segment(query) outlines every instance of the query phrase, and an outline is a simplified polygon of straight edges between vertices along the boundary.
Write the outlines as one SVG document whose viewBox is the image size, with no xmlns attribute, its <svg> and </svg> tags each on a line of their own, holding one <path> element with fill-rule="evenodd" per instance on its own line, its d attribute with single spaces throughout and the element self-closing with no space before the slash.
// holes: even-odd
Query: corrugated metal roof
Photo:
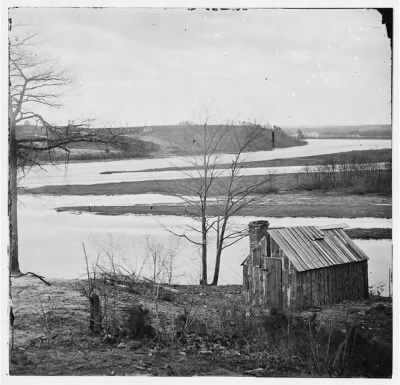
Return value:
<svg viewBox="0 0 400 385">
<path fill-rule="evenodd" d="M 313 226 L 302 226 L 300 227 L 293 227 L 269 229 L 268 232 L 273 240 L 277 243 L 298 271 L 302 271 L 321 268 L 348 263 L 368 260 L 368 256 L 352 241 L 342 228 L 332 228 L 326 229 Z"/>
</svg>

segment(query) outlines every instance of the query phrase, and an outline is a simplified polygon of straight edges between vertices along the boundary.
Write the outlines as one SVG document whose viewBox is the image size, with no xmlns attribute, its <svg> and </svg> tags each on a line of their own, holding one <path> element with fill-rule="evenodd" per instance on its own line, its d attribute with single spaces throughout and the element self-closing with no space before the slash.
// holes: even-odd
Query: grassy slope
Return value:
<svg viewBox="0 0 400 385">
<path fill-rule="evenodd" d="M 272 149 L 272 130 L 256 126 L 224 125 L 207 125 L 207 138 L 216 138 L 212 140 L 206 139 L 211 143 L 216 143 L 218 140 L 218 151 L 224 153 L 233 153 L 237 151 L 238 143 L 242 144 L 246 142 L 249 137 L 253 137 L 246 148 L 246 151 L 253 151 L 268 150 Z M 198 144 L 203 142 L 203 125 L 181 126 L 153 126 L 151 133 L 147 133 L 142 136 L 144 139 L 147 135 L 151 137 L 164 142 L 175 155 L 183 155 L 187 154 L 202 153 L 202 147 Z M 287 135 L 281 130 L 275 130 L 275 147 L 287 147 L 301 145 L 307 143 Z"/>
<path fill-rule="evenodd" d="M 141 304 L 150 310 L 152 325 L 159 325 L 159 338 L 132 341 L 124 335 L 108 342 L 101 336 L 94 336 L 88 332 L 88 299 L 81 294 L 81 288 L 86 282 L 74 280 L 50 281 L 52 285 L 47 287 L 37 279 L 24 277 L 12 279 L 12 292 L 15 317 L 14 348 L 11 352 L 10 375 L 106 375 L 125 376 L 129 375 L 176 376 L 208 375 L 221 376 L 328 376 L 325 366 L 320 366 L 327 350 L 326 345 L 321 345 L 322 355 L 315 358 L 310 349 L 311 340 L 307 328 L 303 328 L 292 318 L 289 338 L 285 319 L 268 317 L 259 313 L 257 308 L 252 309 L 250 317 L 245 317 L 240 285 L 219 287 L 175 286 L 177 293 L 167 299 L 160 298 L 157 302 L 159 317 L 155 318 L 156 306 L 151 291 L 141 286 L 134 286 L 135 294 L 114 286 L 106 286 L 108 294 L 116 297 L 116 312 L 112 317 L 125 327 L 127 323 L 125 310 L 135 304 Z M 326 319 L 331 326 L 330 369 L 334 369 L 332 363 L 336 353 L 340 355 L 340 345 L 344 339 L 349 344 L 345 360 L 339 360 L 338 367 L 342 371 L 334 371 L 332 375 L 353 376 L 389 376 L 391 371 L 392 324 L 391 301 L 376 297 L 366 301 L 351 301 L 331 306 L 324 306 L 316 316 L 321 320 Z M 185 309 L 192 309 L 193 321 L 182 339 L 173 338 L 173 331 Z M 357 331 L 357 340 L 347 339 L 341 330 L 350 331 L 350 327 Z M 298 315 L 298 319 L 312 322 L 312 313 L 305 312 Z M 324 343 L 319 332 L 314 335 L 317 343 Z"/>
</svg>

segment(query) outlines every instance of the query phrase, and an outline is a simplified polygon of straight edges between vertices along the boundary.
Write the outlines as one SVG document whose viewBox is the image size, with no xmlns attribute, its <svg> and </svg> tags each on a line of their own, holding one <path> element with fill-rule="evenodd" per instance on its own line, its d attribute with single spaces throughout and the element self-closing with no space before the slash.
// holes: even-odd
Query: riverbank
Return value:
<svg viewBox="0 0 400 385">
<path fill-rule="evenodd" d="M 150 180 L 127 182 L 117 182 L 86 184 L 72 184 L 46 185 L 38 187 L 20 189 L 19 193 L 54 195 L 106 195 L 139 194 L 153 193 L 171 195 L 192 195 L 195 190 L 196 192 L 203 181 L 199 178 L 187 178 L 183 179 Z M 324 179 L 318 180 L 317 174 L 298 173 L 278 174 L 272 173 L 268 175 L 240 176 L 241 189 L 251 188 L 254 193 L 263 194 L 269 194 L 275 192 L 287 192 L 300 190 L 312 190 L 316 193 L 328 190 L 324 190 L 320 187 Z M 357 192 L 359 196 L 366 193 L 375 192 L 391 196 L 391 170 L 387 171 L 387 175 L 378 170 L 375 175 L 380 178 L 386 183 L 369 185 L 367 183 L 369 174 L 367 172 L 362 175 L 362 184 L 352 184 L 347 187 L 337 187 L 333 192 L 339 194 L 343 194 Z M 223 195 L 225 191 L 224 185 L 229 182 L 229 177 L 222 177 L 218 178 L 219 183 L 213 183 L 208 191 L 210 197 Z M 375 180 L 373 174 L 371 180 Z"/>
<path fill-rule="evenodd" d="M 356 151 L 342 152 L 331 154 L 320 155 L 304 157 L 278 159 L 258 161 L 244 161 L 240 164 L 242 168 L 271 167 L 309 166 L 323 165 L 328 163 L 333 164 L 375 163 L 392 162 L 392 149 L 382 149 L 380 150 L 370 150 Z M 139 172 L 177 171 L 179 170 L 186 171 L 198 169 L 198 167 L 191 166 L 193 167 L 178 167 L 156 168 L 151 168 L 138 171 L 126 170 L 105 171 L 101 173 L 105 175 L 110 174 L 119 174 Z M 228 169 L 231 167 L 231 163 L 222 163 L 218 165 L 217 169 Z"/>
<path fill-rule="evenodd" d="M 245 168 L 278 167 L 264 175 L 240 176 L 240 184 L 242 189 L 250 188 L 254 193 L 263 194 L 269 194 L 273 192 L 284 192 L 300 190 L 311 190 L 317 193 L 321 191 L 332 191 L 336 193 L 353 193 L 364 194 L 369 192 L 382 193 L 391 196 L 391 167 L 384 170 L 378 168 L 370 170 L 356 166 L 360 164 L 390 164 L 392 157 L 392 149 L 355 151 L 314 156 L 248 162 L 244 162 L 241 167 Z M 183 179 L 157 179 L 153 180 L 123 181 L 89 184 L 73 184 L 45 185 L 38 187 L 20 189 L 19 193 L 54 195 L 110 195 L 154 193 L 172 195 L 192 195 L 203 183 L 201 179 L 183 174 Z M 168 167 L 166 168 L 151 168 L 133 171 L 128 170 L 100 171 L 99 174 L 105 175 L 135 173 L 168 172 L 193 170 L 193 167 Z M 299 166 L 303 167 L 325 165 L 325 169 L 321 169 L 320 173 L 297 172 L 279 174 L 279 167 Z M 207 193 L 211 197 L 225 194 L 224 186 L 230 182 L 229 177 L 218 177 L 219 183 L 213 183 Z M 339 172 L 334 169 L 340 164 L 354 165 L 354 168 L 347 168 Z M 218 169 L 227 169 L 231 164 L 219 164 Z M 106 176 L 103 181 L 108 181 Z"/>
<path fill-rule="evenodd" d="M 125 281 L 106 281 L 102 287 L 114 307 L 104 308 L 104 297 L 100 299 L 104 316 L 120 325 L 112 333 L 107 322 L 103 323 L 105 329 L 96 335 L 89 331 L 89 301 L 82 293 L 87 284 L 84 280 L 50 280 L 51 287 L 33 277 L 12 278 L 12 293 L 15 316 L 13 346 L 10 359 L 10 375 L 98 375 L 121 376 L 182 376 L 205 375 L 211 376 L 308 377 L 386 377 L 391 376 L 392 348 L 392 304 L 389 298 L 375 297 L 361 301 L 349 301 L 291 315 L 270 315 L 255 308 L 248 309 L 243 305 L 240 285 L 212 287 L 188 286 L 166 286 L 154 296 L 153 286 L 132 283 L 127 285 Z M 131 334 L 136 321 L 129 314 L 145 314 L 145 330 Z M 316 346 L 325 353 L 315 356 Z"/>
<path fill-rule="evenodd" d="M 365 217 L 386 218 L 392 218 L 392 201 L 391 197 L 369 194 L 362 195 L 303 191 L 304 192 L 274 193 L 263 196 L 259 196 L 257 201 L 251 203 L 234 214 L 238 216 L 277 217 L 318 217 L 347 218 Z M 195 214 L 193 206 L 183 202 L 178 204 L 140 204 L 128 206 L 81 206 L 61 207 L 56 210 L 61 211 L 89 212 L 104 215 L 144 214 L 157 215 L 168 215 L 191 216 Z M 214 202 L 210 201 L 208 206 L 209 214 L 213 216 L 221 214 L 221 210 Z"/>
</svg>

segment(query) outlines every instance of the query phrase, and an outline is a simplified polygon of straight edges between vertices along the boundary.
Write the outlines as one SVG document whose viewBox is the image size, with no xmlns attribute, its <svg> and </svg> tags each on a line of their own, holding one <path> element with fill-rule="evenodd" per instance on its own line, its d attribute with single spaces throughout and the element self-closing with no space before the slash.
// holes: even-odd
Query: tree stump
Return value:
<svg viewBox="0 0 400 385">
<path fill-rule="evenodd" d="M 100 300 L 98 295 L 94 293 L 89 297 L 90 305 L 90 316 L 89 329 L 95 334 L 100 334 L 100 333 L 102 329 L 102 318 L 101 311 Z"/>
</svg>

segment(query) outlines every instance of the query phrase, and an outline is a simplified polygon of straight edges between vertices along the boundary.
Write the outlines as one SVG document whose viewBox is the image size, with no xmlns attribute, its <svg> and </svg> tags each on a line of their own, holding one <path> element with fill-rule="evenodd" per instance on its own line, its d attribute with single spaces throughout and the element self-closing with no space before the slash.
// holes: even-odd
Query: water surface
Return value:
<svg viewBox="0 0 400 385">
<path fill-rule="evenodd" d="M 118 261 L 136 271 L 142 269 L 142 274 L 149 275 L 152 267 L 148 253 L 148 246 L 159 248 L 161 256 L 174 255 L 175 283 L 199 283 L 200 252 L 198 247 L 171 234 L 167 229 L 171 229 L 176 233 L 184 233 L 196 240 L 199 236 L 195 231 L 188 231 L 188 225 L 198 225 L 191 218 L 176 216 L 129 215 L 113 216 L 94 215 L 89 213 L 76 214 L 65 212 L 58 213 L 53 209 L 62 202 L 74 205 L 83 197 L 56 197 L 53 202 L 47 197 L 24 195 L 19 199 L 19 239 L 21 268 L 26 271 L 34 271 L 47 277 L 74 278 L 84 274 L 85 268 L 82 247 L 83 241 L 93 262 L 101 254 L 103 263 L 107 263 L 107 253 L 113 253 Z M 376 285 L 384 281 L 391 263 L 391 240 L 367 241 L 357 241 L 370 257 L 369 267 L 371 284 Z M 345 223 L 351 227 L 391 227 L 391 219 L 373 218 L 268 218 L 272 226 L 321 225 Z M 244 239 L 225 251 L 222 259 L 220 279 L 221 284 L 240 284 L 243 277 L 240 264 L 249 252 L 248 240 Z M 250 221 L 260 219 L 256 217 L 233 217 L 231 224 L 239 228 L 247 226 Z M 210 237 L 209 257 L 209 275 L 213 273 L 215 237 Z M 151 196 L 154 202 L 164 199 L 168 200 L 172 198 L 155 194 Z M 137 197 L 129 196 L 138 202 L 149 197 L 145 194 Z"/>
<path fill-rule="evenodd" d="M 103 172 L 118 171 L 139 171 L 147 169 L 173 167 L 187 167 L 193 165 L 194 157 L 169 157 L 171 158 L 148 159 L 135 159 L 111 161 L 79 162 L 70 163 L 67 168 L 63 165 L 53 166 L 48 165 L 41 168 L 33 168 L 21 181 L 21 185 L 29 188 L 47 185 L 78 184 L 91 184 L 116 182 L 187 178 L 189 175 L 181 171 L 158 171 L 139 173 L 111 174 L 102 174 Z M 358 150 L 380 149 L 391 148 L 391 140 L 349 139 L 332 139 L 326 140 L 314 139 L 308 141 L 308 145 L 295 147 L 247 153 L 243 154 L 242 161 L 254 161 L 311 156 Z M 301 171 L 305 167 L 290 167 L 250 168 L 242 171 L 247 175 L 267 175 L 271 173 L 285 173 Z M 233 154 L 219 154 L 215 160 L 218 164 L 231 162 Z M 227 171 L 221 170 L 221 176 Z"/>
<path fill-rule="evenodd" d="M 72 196 L 20 195 L 18 209 L 20 266 L 25 271 L 34 271 L 47 277 L 71 278 L 83 275 L 85 271 L 82 243 L 84 243 L 91 259 L 95 261 L 100 254 L 102 263 L 106 263 L 109 254 L 113 254 L 119 262 L 144 275 L 149 275 L 152 269 L 149 254 L 149 247 L 158 248 L 162 256 L 174 256 L 174 282 L 179 283 L 199 283 L 200 252 L 197 246 L 170 234 L 170 228 L 176 233 L 184 233 L 195 240 L 199 234 L 194 231 L 188 231 L 188 226 L 198 226 L 193 219 L 177 216 L 161 216 L 139 215 L 104 216 L 85 213 L 56 212 L 54 208 L 62 206 L 154 204 L 159 203 L 181 203 L 179 198 L 158 194 L 142 194 L 140 195 Z M 162 168 L 174 166 L 185 167 L 190 166 L 192 157 L 174 157 L 159 159 L 133 159 L 127 160 L 71 163 L 68 167 L 44 166 L 44 170 L 34 168 L 22 181 L 22 185 L 29 187 L 48 185 L 104 183 L 128 180 L 152 180 L 168 176 L 174 179 L 177 174 L 167 174 L 163 171 L 132 174 L 100 174 L 106 171 L 137 171 L 153 168 Z M 334 139 L 330 140 L 309 140 L 307 146 L 256 152 L 245 154 L 245 161 L 254 161 L 317 155 L 357 150 L 391 148 L 391 140 L 373 140 L 357 139 L 351 140 Z M 356 241 L 370 257 L 369 266 L 370 285 L 387 284 L 388 271 L 391 264 L 392 249 L 390 240 L 369 241 Z M 392 219 L 373 218 L 268 218 L 271 226 L 322 225 L 344 223 L 351 227 L 369 228 L 374 227 L 391 227 Z M 249 252 L 248 240 L 244 239 L 225 251 L 222 258 L 220 277 L 220 284 L 234 283 L 241 284 L 242 272 L 240 264 Z M 233 217 L 230 224 L 239 228 L 247 226 L 250 221 L 260 219 L 256 217 Z M 211 236 L 209 245 L 209 276 L 213 273 L 215 237 Z M 270 167 L 245 170 L 248 174 L 273 172 Z M 233 155 L 219 154 L 217 163 L 228 163 Z M 280 168 L 281 173 L 286 168 Z"/>
</svg>

